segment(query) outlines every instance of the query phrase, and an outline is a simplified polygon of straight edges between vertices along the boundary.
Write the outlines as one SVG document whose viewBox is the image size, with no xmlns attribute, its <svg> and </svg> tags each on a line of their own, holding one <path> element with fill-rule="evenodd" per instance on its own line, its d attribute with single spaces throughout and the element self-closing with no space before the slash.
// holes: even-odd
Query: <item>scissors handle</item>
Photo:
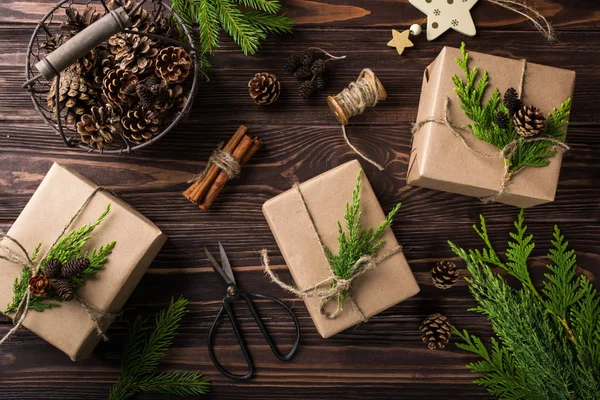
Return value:
<svg viewBox="0 0 600 400">
<path fill-rule="evenodd" d="M 248 380 L 253 376 L 254 368 L 247 347 L 237 325 L 230 303 L 230 297 L 224 297 L 223 304 L 212 325 L 208 337 L 208 349 L 211 360 L 217 369 L 226 377 L 237 380 Z M 213 343 L 215 333 L 216 333 L 219 322 L 224 312 L 226 313 L 233 329 L 236 338 L 248 367 L 248 372 L 245 374 L 234 374 L 226 370 L 218 361 L 214 352 Z"/>
<path fill-rule="evenodd" d="M 267 295 L 246 292 L 242 292 L 241 294 L 249 308 L 257 324 L 274 355 L 281 361 L 287 361 L 291 359 L 296 352 L 298 348 L 301 336 L 299 323 L 293 311 L 284 303 L 278 299 Z M 294 323 L 296 332 L 296 337 L 294 345 L 287 354 L 282 355 L 277 348 L 270 334 L 264 325 L 260 316 L 251 299 L 251 298 L 270 301 L 275 303 L 285 309 L 292 319 Z"/>
</svg>

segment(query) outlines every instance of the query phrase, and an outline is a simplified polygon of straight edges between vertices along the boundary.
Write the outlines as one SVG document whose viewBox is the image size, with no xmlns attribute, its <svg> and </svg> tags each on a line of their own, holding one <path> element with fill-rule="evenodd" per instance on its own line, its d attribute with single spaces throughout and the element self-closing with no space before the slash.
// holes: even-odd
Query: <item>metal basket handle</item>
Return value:
<svg viewBox="0 0 600 400">
<path fill-rule="evenodd" d="M 124 30 L 132 25 L 131 19 L 123 7 L 120 7 L 115 10 L 110 11 L 97 21 L 84 29 L 36 64 L 35 67 L 45 79 L 49 80 L 58 75 L 69 66 L 115 34 Z"/>
</svg>

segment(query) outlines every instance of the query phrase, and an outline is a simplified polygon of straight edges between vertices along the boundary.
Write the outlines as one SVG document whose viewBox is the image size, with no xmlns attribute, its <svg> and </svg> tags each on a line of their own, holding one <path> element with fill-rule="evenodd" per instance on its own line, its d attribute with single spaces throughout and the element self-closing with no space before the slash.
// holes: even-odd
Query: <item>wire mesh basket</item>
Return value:
<svg viewBox="0 0 600 400">
<path fill-rule="evenodd" d="M 27 49 L 25 71 L 26 81 L 23 86 L 30 95 L 35 108 L 52 130 L 61 137 L 66 146 L 79 148 L 91 152 L 115 154 L 126 153 L 151 145 L 165 135 L 187 116 L 198 87 L 199 77 L 201 70 L 200 58 L 195 50 L 195 43 L 192 33 L 183 22 L 179 15 L 167 4 L 160 0 L 140 0 L 133 3 L 129 0 L 116 0 L 118 4 L 127 5 L 115 11 L 113 2 L 109 3 L 105 0 L 61 0 L 43 16 L 34 30 Z M 176 111 L 170 112 L 168 117 L 161 121 L 157 131 L 142 142 L 129 140 L 122 129 L 118 129 L 113 140 L 108 144 L 98 148 L 83 142 L 75 124 L 65 122 L 66 107 L 59 100 L 61 73 L 69 68 L 76 62 L 100 45 L 105 43 L 115 34 L 133 35 L 149 38 L 162 46 L 177 46 L 185 49 L 191 58 L 192 64 L 189 74 L 178 89 L 183 89 L 183 97 Z M 61 24 L 65 21 L 67 12 L 83 12 L 92 6 L 99 15 L 90 25 L 49 52 L 46 45 L 56 41 L 60 34 Z M 146 18 L 145 23 L 164 25 L 165 21 L 171 21 L 167 34 L 156 34 L 149 31 L 144 32 L 132 26 L 131 16 L 139 15 L 142 10 Z M 94 95 L 100 107 L 110 103 L 100 92 Z M 49 96 L 52 88 L 56 98 L 52 106 Z M 180 42 L 179 37 L 186 39 L 188 43 Z"/>
</svg>

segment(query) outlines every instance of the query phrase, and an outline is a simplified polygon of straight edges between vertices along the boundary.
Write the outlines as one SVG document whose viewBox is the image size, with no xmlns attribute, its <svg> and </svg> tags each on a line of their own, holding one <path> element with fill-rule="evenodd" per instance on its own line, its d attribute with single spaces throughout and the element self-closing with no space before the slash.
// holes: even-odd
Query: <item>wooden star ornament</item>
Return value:
<svg viewBox="0 0 600 400">
<path fill-rule="evenodd" d="M 476 4 L 478 0 L 408 0 L 411 4 L 422 12 L 427 15 L 427 40 L 434 40 L 449 29 L 453 29 L 467 36 L 475 36 L 476 30 L 470 11 L 472 7 Z"/>
<path fill-rule="evenodd" d="M 393 28 L 392 33 L 393 38 L 386 44 L 391 47 L 395 47 L 399 55 L 402 55 L 406 47 L 412 47 L 415 45 L 409 40 L 410 30 L 406 30 L 401 32 Z"/>
</svg>

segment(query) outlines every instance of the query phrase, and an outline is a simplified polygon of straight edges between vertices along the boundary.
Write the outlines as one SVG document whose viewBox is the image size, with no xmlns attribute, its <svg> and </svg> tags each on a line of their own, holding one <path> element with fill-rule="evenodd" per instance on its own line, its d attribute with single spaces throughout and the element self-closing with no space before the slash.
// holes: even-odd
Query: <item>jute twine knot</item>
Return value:
<svg viewBox="0 0 600 400">
<path fill-rule="evenodd" d="M 187 183 L 197 182 L 205 177 L 210 167 L 214 164 L 227 173 L 231 179 L 235 178 L 241 173 L 241 165 L 233 156 L 230 152 L 223 150 L 223 144 L 222 142 L 210 157 L 206 166 L 201 172 L 190 179 Z"/>
<path fill-rule="evenodd" d="M 356 261 L 352 268 L 350 277 L 344 278 L 337 276 L 328 264 L 331 275 L 309 287 L 301 290 L 282 281 L 273 271 L 270 266 L 270 261 L 267 249 L 260 250 L 261 262 L 265 272 L 272 282 L 301 299 L 310 298 L 320 298 L 319 310 L 322 315 L 329 319 L 335 319 L 343 310 L 341 301 L 345 296 L 345 301 L 350 303 L 358 312 L 361 322 L 366 322 L 368 319 L 349 293 L 352 287 L 354 280 L 369 271 L 373 270 L 380 264 L 396 254 L 402 252 L 402 246 L 400 246 L 378 257 L 373 257 L 369 255 L 363 255 Z M 313 217 L 308 208 L 298 184 L 293 185 L 299 195 L 304 208 L 311 222 L 312 229 L 317 237 L 323 255 L 325 258 L 325 247 L 315 225 Z M 327 311 L 328 306 L 333 300 L 337 303 L 336 307 L 333 312 Z M 322 287 L 326 285 L 329 285 L 329 290 Z"/>
<path fill-rule="evenodd" d="M 41 264 L 47 257 L 53 247 L 58 243 L 74 220 L 79 216 L 81 212 L 87 205 L 93 196 L 99 191 L 109 191 L 102 187 L 98 187 L 93 190 L 85 201 L 70 219 L 44 256 L 39 258 L 37 262 L 33 261 L 22 244 L 16 239 L 5 233 L 0 230 L 0 251 L 5 252 L 0 255 L 0 259 L 6 260 L 15 265 L 27 267 L 33 276 L 40 274 Z M 0 345 L 10 338 L 23 324 L 30 309 L 30 304 L 32 293 L 29 286 L 18 305 L 13 320 L 14 326 L 0 340 Z M 88 314 L 93 322 L 97 332 L 104 340 L 108 340 L 101 323 L 106 319 L 118 315 L 113 313 L 98 310 L 81 298 L 76 296 L 72 301 L 77 301 Z M 18 247 L 21 254 L 16 253 L 6 245 L 1 243 L 5 239 L 11 241 Z"/>
<path fill-rule="evenodd" d="M 499 158 L 504 160 L 503 172 L 497 192 L 492 195 L 485 197 L 479 199 L 484 203 L 493 203 L 502 195 L 509 192 L 508 185 L 513 176 L 523 169 L 524 167 L 516 171 L 510 171 L 511 161 L 521 144 L 529 142 L 544 141 L 553 143 L 555 148 L 559 148 L 566 151 L 571 148 L 563 142 L 553 138 L 547 137 L 518 138 L 510 142 L 501 149 L 496 152 L 488 153 L 478 150 L 468 143 L 464 134 L 469 134 L 474 135 L 473 131 L 467 126 L 455 124 L 450 117 L 450 98 L 446 95 L 444 106 L 444 114 L 442 118 L 434 116 L 428 117 L 413 124 L 411 132 L 413 137 L 417 134 L 424 125 L 431 123 L 439 124 L 444 126 L 459 139 L 462 145 L 471 152 L 481 157 L 488 158 Z M 522 63 L 521 78 L 519 84 L 519 89 L 518 93 L 522 96 L 526 71 L 527 61 L 523 58 Z M 409 174 L 416 159 L 415 157 L 412 164 L 409 167 Z"/>
</svg>

